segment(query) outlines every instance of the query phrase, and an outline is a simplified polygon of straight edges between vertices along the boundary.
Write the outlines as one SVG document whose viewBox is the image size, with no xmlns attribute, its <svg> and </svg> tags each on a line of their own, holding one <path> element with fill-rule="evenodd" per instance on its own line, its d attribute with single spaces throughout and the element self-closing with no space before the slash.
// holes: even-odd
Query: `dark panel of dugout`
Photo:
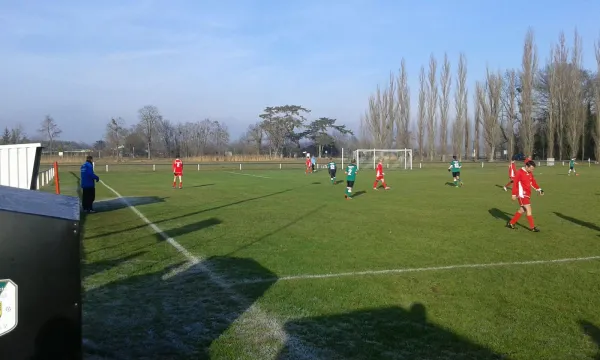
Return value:
<svg viewBox="0 0 600 360">
<path fill-rule="evenodd" d="M 0 293 L 0 315 L 0 359 L 22 360 L 63 359 L 81 359 L 82 342 L 81 325 L 81 288 L 79 200 L 73 197 L 0 186 L 0 287 L 9 280 L 17 286 L 16 297 L 7 290 Z M 10 311 L 17 316 L 16 326 L 7 326 Z M 16 302 L 15 308 L 5 305 Z"/>
</svg>

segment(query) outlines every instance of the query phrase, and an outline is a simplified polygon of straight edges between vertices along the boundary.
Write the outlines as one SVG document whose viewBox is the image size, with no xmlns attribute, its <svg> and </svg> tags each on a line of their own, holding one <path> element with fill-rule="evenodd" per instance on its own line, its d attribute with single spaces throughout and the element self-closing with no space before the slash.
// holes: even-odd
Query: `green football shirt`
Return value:
<svg viewBox="0 0 600 360">
<path fill-rule="evenodd" d="M 459 172 L 462 166 L 462 164 L 461 162 L 457 160 L 452 160 L 450 164 L 450 168 L 452 172 Z"/>
<path fill-rule="evenodd" d="M 574 160 L 570 160 L 569 166 L 572 168 L 574 167 L 575 163 L 575 161 Z"/>
<path fill-rule="evenodd" d="M 335 162 L 330 162 L 327 164 L 327 168 L 331 170 L 336 170 L 337 167 Z"/>
<path fill-rule="evenodd" d="M 358 167 L 354 164 L 349 164 L 346 168 L 346 175 L 347 173 L 346 179 L 349 181 L 355 181 L 356 177 L 356 173 L 358 172 Z"/>
</svg>

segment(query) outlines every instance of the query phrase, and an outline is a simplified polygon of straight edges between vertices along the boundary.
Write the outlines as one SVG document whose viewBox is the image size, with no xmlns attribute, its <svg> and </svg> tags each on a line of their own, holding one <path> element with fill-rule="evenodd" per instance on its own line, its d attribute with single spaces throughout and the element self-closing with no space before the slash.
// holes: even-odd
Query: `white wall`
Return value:
<svg viewBox="0 0 600 360">
<path fill-rule="evenodd" d="M 20 188 L 25 189 L 30 189 L 32 179 L 34 172 L 34 167 L 36 159 L 36 150 L 41 147 L 41 143 L 32 143 L 30 144 L 6 145 L 0 145 L 0 185 Z"/>
</svg>

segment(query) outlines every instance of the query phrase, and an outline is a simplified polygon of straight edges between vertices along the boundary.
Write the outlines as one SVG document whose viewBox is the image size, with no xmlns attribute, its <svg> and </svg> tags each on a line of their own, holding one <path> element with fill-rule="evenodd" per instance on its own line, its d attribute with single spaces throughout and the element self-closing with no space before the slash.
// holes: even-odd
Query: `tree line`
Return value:
<svg viewBox="0 0 600 360">
<path fill-rule="evenodd" d="M 476 159 L 484 155 L 490 161 L 505 157 L 511 158 L 518 153 L 541 158 L 600 158 L 600 38 L 594 47 L 596 63 L 593 70 L 585 69 L 582 63 L 582 39 L 576 30 L 573 35 L 572 43 L 568 46 L 564 32 L 560 34 L 544 64 L 540 66 L 533 30 L 529 29 L 525 37 L 520 69 L 493 70 L 488 67 L 484 78 L 476 81 L 471 96 L 467 87 L 467 56 L 461 53 L 454 72 L 446 53 L 440 64 L 432 53 L 427 64 L 420 67 L 416 117 L 411 116 L 411 92 L 407 84 L 406 60 L 401 60 L 398 74 L 391 73 L 388 85 L 378 88 L 369 98 L 367 111 L 361 118 L 361 138 L 371 148 L 415 148 L 417 156 L 422 160 L 445 160 L 451 155 Z M 451 118 L 449 112 L 453 101 L 454 113 Z"/>
<path fill-rule="evenodd" d="M 56 120 L 50 115 L 46 116 L 39 126 L 37 140 L 42 142 L 46 153 L 55 153 L 61 151 L 87 149 L 117 158 L 130 157 L 161 158 L 179 155 L 183 157 L 194 157 L 210 155 L 224 156 L 228 153 L 252 155 L 263 155 L 272 157 L 299 156 L 302 149 L 322 156 L 324 152 L 335 153 L 342 147 L 358 143 L 353 133 L 343 125 L 338 124 L 336 119 L 322 117 L 310 122 L 306 117 L 311 111 L 299 105 L 289 105 L 266 107 L 256 123 L 250 125 L 239 139 L 232 141 L 226 123 L 208 119 L 195 122 L 175 123 L 165 118 L 156 106 L 147 105 L 138 110 L 138 120 L 129 126 L 123 117 L 112 118 L 107 122 L 104 137 L 90 145 L 80 143 L 60 141 L 61 130 Z M 1 144 L 15 144 L 36 141 L 27 137 L 22 126 L 18 125 L 12 129 L 6 128 Z"/>
</svg>

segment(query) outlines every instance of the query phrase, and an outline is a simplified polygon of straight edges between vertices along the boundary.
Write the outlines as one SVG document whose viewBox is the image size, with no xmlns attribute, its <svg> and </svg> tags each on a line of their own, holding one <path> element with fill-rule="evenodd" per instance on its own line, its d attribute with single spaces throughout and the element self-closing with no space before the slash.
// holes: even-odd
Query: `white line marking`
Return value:
<svg viewBox="0 0 600 360">
<path fill-rule="evenodd" d="M 575 262 L 579 262 L 595 260 L 600 260 L 600 256 L 592 256 L 588 257 L 568 258 L 546 260 L 527 261 L 511 262 L 485 263 L 479 264 L 463 264 L 433 267 L 407 268 L 377 270 L 350 272 L 319 274 L 310 274 L 283 276 L 275 279 L 253 279 L 243 280 L 235 283 L 235 285 L 239 285 L 254 284 L 277 281 L 303 280 L 310 279 L 319 279 L 345 277 L 356 276 L 368 276 L 417 272 L 439 271 L 461 269 L 470 269 L 498 267 L 504 267 L 526 265 L 536 265 Z"/>
<path fill-rule="evenodd" d="M 203 273 L 215 284 L 228 294 L 230 299 L 240 304 L 252 304 L 240 318 L 238 323 L 246 326 L 250 326 L 252 331 L 248 333 L 256 337 L 258 336 L 257 340 L 258 350 L 263 352 L 259 358 L 275 358 L 280 349 L 266 344 L 270 343 L 264 339 L 266 334 L 269 338 L 277 340 L 279 346 L 286 346 L 293 358 L 311 360 L 318 359 L 317 350 L 303 344 L 298 338 L 288 335 L 282 325 L 274 318 L 261 309 L 257 304 L 253 303 L 235 291 L 230 283 L 214 272 L 203 262 L 203 258 L 192 254 L 174 239 L 170 237 L 141 213 L 136 207 L 132 205 L 120 194 L 114 189 L 101 180 L 100 182 L 109 190 L 115 194 L 129 208 L 152 229 L 179 252 L 188 260 L 186 264 L 166 275 L 163 279 L 173 276 L 185 271 L 190 268 L 196 267 L 195 271 Z"/>
<path fill-rule="evenodd" d="M 270 179 L 272 177 L 263 176 L 259 175 L 247 174 L 243 173 L 235 172 L 226 171 L 226 173 L 238 175 L 249 176 L 253 177 L 262 178 Z"/>
</svg>

